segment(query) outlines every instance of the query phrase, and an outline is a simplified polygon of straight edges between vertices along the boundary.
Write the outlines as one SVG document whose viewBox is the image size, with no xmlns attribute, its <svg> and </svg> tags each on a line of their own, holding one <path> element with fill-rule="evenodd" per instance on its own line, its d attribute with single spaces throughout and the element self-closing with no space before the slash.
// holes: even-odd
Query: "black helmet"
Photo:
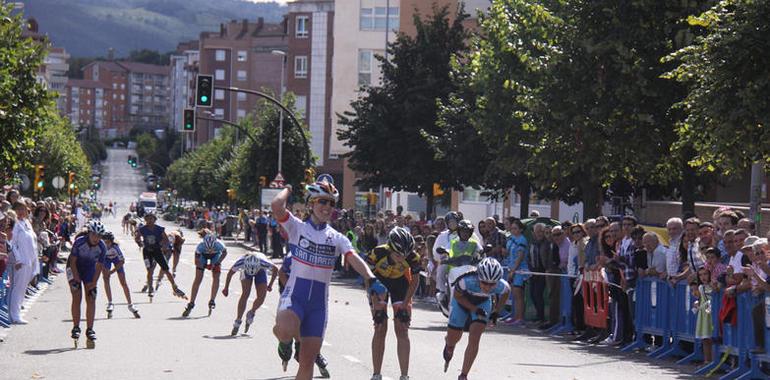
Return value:
<svg viewBox="0 0 770 380">
<path fill-rule="evenodd" d="M 108 231 L 101 235 L 101 237 L 105 240 L 114 241 L 115 239 L 114 235 L 112 232 Z"/>
<path fill-rule="evenodd" d="M 405 256 L 412 252 L 415 246 L 415 241 L 411 233 L 404 228 L 400 227 L 395 227 L 388 233 L 388 243 L 391 248 L 398 254 Z"/>
<path fill-rule="evenodd" d="M 465 219 L 458 222 L 458 232 L 464 230 L 473 233 L 474 229 L 474 225 L 473 224 L 470 220 Z"/>
<path fill-rule="evenodd" d="M 452 220 L 459 224 L 460 221 L 460 214 L 454 211 L 450 211 L 445 215 L 444 219 L 447 224 Z"/>
</svg>

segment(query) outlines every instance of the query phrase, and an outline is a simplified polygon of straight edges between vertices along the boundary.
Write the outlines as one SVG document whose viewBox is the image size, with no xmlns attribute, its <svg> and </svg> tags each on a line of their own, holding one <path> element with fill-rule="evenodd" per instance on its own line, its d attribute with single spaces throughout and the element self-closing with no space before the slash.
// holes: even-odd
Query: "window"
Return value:
<svg viewBox="0 0 770 380">
<path fill-rule="evenodd" d="M 225 70 L 221 69 L 217 69 L 216 71 L 215 69 L 215 80 L 219 80 L 221 81 L 225 80 Z"/>
<path fill-rule="evenodd" d="M 307 16 L 297 16 L 295 19 L 295 38 L 307 38 L 309 34 L 307 26 L 309 20 Z"/>
<path fill-rule="evenodd" d="M 297 95 L 295 101 L 295 109 L 296 109 L 298 113 L 300 113 L 304 115 L 306 113 L 307 101 L 307 97 L 303 95 Z"/>
<path fill-rule="evenodd" d="M 226 54 L 225 50 L 216 50 L 215 53 L 215 60 L 218 61 L 225 61 Z"/>
<path fill-rule="evenodd" d="M 373 53 L 371 50 L 359 50 L 358 65 L 358 86 L 370 86 L 372 77 Z"/>
<path fill-rule="evenodd" d="M 238 70 L 237 73 L 237 80 L 240 81 L 246 81 L 247 79 L 247 72 L 244 70 Z"/>
<path fill-rule="evenodd" d="M 307 56 L 296 56 L 294 62 L 295 67 L 294 68 L 295 74 L 295 78 L 307 78 Z"/>
<path fill-rule="evenodd" d="M 214 111 L 214 114 L 216 118 L 224 118 L 224 109 L 220 108 L 216 108 Z"/>
<path fill-rule="evenodd" d="M 247 61 L 248 52 L 244 50 L 239 50 L 237 53 L 237 61 L 239 62 L 243 62 Z"/>
<path fill-rule="evenodd" d="M 125 83 L 121 83 L 120 87 L 124 90 L 125 88 Z"/>
<path fill-rule="evenodd" d="M 246 93 L 240 92 L 238 92 L 237 95 L 237 101 L 246 101 Z"/>
<path fill-rule="evenodd" d="M 214 96 L 215 100 L 224 100 L 225 98 L 225 94 L 224 90 L 216 89 L 215 90 Z"/>
<path fill-rule="evenodd" d="M 399 7 L 392 7 L 388 8 L 386 0 L 360 0 L 360 15 L 359 22 L 360 30 L 375 31 L 394 30 L 399 29 Z"/>
<path fill-rule="evenodd" d="M 246 111 L 242 109 L 238 109 L 237 112 L 237 118 L 245 118 L 246 116 Z"/>
<path fill-rule="evenodd" d="M 121 100 L 125 100 L 125 95 L 123 94 L 121 94 L 120 97 Z"/>
<path fill-rule="evenodd" d="M 117 83 L 112 83 L 112 87 L 113 89 L 117 89 L 118 85 Z"/>
</svg>

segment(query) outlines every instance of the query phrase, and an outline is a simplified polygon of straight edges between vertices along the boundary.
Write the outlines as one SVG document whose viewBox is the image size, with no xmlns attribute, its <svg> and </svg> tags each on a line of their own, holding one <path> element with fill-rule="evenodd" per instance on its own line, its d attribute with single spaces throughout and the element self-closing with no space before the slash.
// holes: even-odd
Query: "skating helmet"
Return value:
<svg viewBox="0 0 770 380">
<path fill-rule="evenodd" d="M 396 226 L 389 232 L 388 237 L 388 243 L 390 247 L 398 254 L 402 256 L 406 256 L 414 250 L 415 241 L 411 233 L 404 228 Z"/>
<path fill-rule="evenodd" d="M 246 275 L 253 276 L 259 272 L 260 268 L 259 259 L 253 255 L 249 255 L 244 258 L 243 268 Z"/>
<path fill-rule="evenodd" d="M 114 241 L 115 239 L 113 232 L 107 231 L 103 234 L 102 233 L 102 238 L 105 240 Z"/>
<path fill-rule="evenodd" d="M 203 237 L 203 242 L 204 246 L 207 251 L 211 251 L 214 250 L 217 239 L 215 235 L 211 233 L 209 233 Z"/>
<path fill-rule="evenodd" d="M 334 185 L 326 181 L 321 181 L 306 185 L 305 189 L 306 191 L 306 203 L 318 198 L 323 198 L 332 199 L 337 203 L 339 198 L 339 193 Z"/>
<path fill-rule="evenodd" d="M 499 262 L 492 258 L 484 258 L 477 266 L 477 272 L 479 280 L 483 282 L 491 283 L 499 281 L 502 277 L 503 273 L 502 268 Z"/>
<path fill-rule="evenodd" d="M 474 226 L 473 223 L 469 220 L 465 219 L 458 222 L 458 232 L 461 231 L 470 231 L 472 234 L 474 230 Z"/>
<path fill-rule="evenodd" d="M 100 236 L 104 235 L 106 231 L 106 230 L 104 226 L 100 221 L 96 220 L 92 220 L 88 222 L 87 228 L 89 232 L 91 232 L 95 233 Z"/>
</svg>

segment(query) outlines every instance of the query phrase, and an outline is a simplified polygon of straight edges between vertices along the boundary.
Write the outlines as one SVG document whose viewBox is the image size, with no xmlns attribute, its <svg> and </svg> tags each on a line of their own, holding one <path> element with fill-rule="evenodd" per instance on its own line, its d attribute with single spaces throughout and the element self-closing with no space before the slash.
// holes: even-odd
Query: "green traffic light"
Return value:
<svg viewBox="0 0 770 380">
<path fill-rule="evenodd" d="M 44 181 L 40 181 L 37 183 L 37 187 L 39 188 L 43 188 L 44 186 Z"/>
<path fill-rule="evenodd" d="M 201 98 L 201 102 L 206 103 L 208 102 L 208 97 L 204 95 L 202 95 Z"/>
</svg>

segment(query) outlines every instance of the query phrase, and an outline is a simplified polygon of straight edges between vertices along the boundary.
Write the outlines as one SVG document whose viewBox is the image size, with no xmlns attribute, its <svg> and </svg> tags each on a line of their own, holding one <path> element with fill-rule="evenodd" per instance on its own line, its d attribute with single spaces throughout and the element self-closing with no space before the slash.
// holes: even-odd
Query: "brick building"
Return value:
<svg viewBox="0 0 770 380">
<path fill-rule="evenodd" d="M 286 18 L 288 37 L 287 68 L 287 91 L 295 93 L 297 109 L 308 126 L 311 137 L 310 143 L 312 152 L 318 158 L 316 172 L 330 174 L 337 179 L 342 177 L 342 159 L 329 157 L 329 150 L 331 131 L 332 66 L 334 14 L 334 0 L 299 0 L 288 3 L 288 13 Z"/>
<path fill-rule="evenodd" d="M 64 93 L 63 93 L 65 117 L 69 118 L 73 126 L 80 127 L 93 127 L 102 134 L 112 117 L 112 113 L 108 100 L 113 93 L 112 89 L 103 83 L 91 80 L 69 79 L 66 84 Z"/>
<path fill-rule="evenodd" d="M 199 73 L 214 75 L 214 86 L 234 87 L 271 92 L 276 95 L 280 94 L 282 56 L 274 55 L 272 50 L 287 51 L 286 25 L 265 23 L 261 17 L 255 23 L 248 20 L 233 20 L 225 24 L 221 24 L 219 32 L 201 32 L 199 43 Z M 199 113 L 204 112 L 203 116 L 212 117 L 208 113 L 225 120 L 236 121 L 254 110 L 258 101 L 257 97 L 233 93 L 222 90 L 215 90 L 212 109 L 198 109 Z M 221 123 L 200 121 L 197 125 L 193 145 L 198 146 L 212 139 L 216 136 Z"/>
</svg>

